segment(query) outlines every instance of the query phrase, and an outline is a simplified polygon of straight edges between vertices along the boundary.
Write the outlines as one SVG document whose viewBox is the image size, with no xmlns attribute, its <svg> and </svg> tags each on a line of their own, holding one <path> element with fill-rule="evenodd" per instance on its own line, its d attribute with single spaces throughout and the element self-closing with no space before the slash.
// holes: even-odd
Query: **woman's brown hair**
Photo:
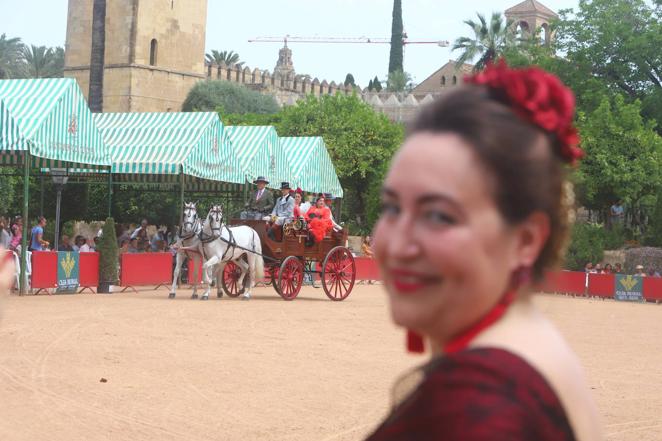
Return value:
<svg viewBox="0 0 662 441">
<path fill-rule="evenodd" d="M 550 222 L 550 235 L 532 269 L 534 278 L 540 281 L 545 270 L 559 263 L 569 229 L 569 216 L 568 189 L 564 187 L 565 171 L 554 136 L 521 118 L 493 91 L 484 86 L 474 85 L 465 85 L 453 89 L 423 109 L 409 129 L 410 134 L 418 132 L 453 133 L 461 137 L 473 150 L 481 162 L 492 175 L 495 184 L 494 195 L 500 213 L 509 224 L 515 225 L 525 220 L 534 212 L 542 212 L 548 215 Z"/>
</svg>

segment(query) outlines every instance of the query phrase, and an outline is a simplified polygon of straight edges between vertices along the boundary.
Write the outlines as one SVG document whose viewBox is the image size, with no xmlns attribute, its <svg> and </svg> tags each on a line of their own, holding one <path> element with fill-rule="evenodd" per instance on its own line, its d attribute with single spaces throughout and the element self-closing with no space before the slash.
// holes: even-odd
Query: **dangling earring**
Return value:
<svg viewBox="0 0 662 441">
<path fill-rule="evenodd" d="M 407 332 L 407 348 L 409 352 L 414 353 L 424 353 L 425 349 L 424 341 L 421 335 L 413 331 L 408 329 Z"/>
</svg>

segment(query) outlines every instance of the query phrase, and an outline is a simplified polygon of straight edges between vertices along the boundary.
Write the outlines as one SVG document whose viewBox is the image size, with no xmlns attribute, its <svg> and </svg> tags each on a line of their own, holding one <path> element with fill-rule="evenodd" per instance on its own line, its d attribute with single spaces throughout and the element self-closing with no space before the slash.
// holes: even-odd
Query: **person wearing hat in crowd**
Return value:
<svg viewBox="0 0 662 441">
<path fill-rule="evenodd" d="M 635 267 L 636 273 L 635 271 L 635 276 L 647 277 L 645 276 L 647 275 L 646 273 L 644 270 L 644 269 L 643 265 L 638 265 Z"/>
<path fill-rule="evenodd" d="M 272 193 L 265 187 L 269 182 L 265 177 L 259 176 L 253 183 L 256 185 L 257 189 L 251 193 L 249 200 L 245 204 L 245 209 L 241 213 L 239 218 L 243 219 L 259 220 L 261 219 L 269 214 L 274 206 L 274 201 Z"/>
<path fill-rule="evenodd" d="M 295 200 L 290 193 L 291 188 L 288 182 L 282 182 L 280 187 L 281 193 L 281 197 L 278 198 L 272 210 L 270 219 L 272 223 L 268 233 L 269 237 L 273 240 L 282 240 L 282 227 L 285 222 L 292 219 L 294 215 Z"/>
<path fill-rule="evenodd" d="M 334 199 L 331 193 L 324 193 L 323 196 L 326 202 L 326 206 L 329 208 L 330 214 L 330 219 L 332 223 L 333 227 L 333 230 L 337 232 L 342 230 L 343 228 L 342 226 L 336 223 L 333 214 L 333 201 Z"/>
</svg>

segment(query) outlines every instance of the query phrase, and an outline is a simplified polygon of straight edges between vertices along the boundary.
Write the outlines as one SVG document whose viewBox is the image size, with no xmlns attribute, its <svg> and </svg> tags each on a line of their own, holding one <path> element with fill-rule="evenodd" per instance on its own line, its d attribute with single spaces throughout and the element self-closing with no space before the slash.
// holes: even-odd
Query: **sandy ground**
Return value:
<svg viewBox="0 0 662 441">
<path fill-rule="evenodd" d="M 167 290 L 107 295 L 10 296 L 0 303 L 0 440 L 67 440 L 280 440 L 333 441 L 362 439 L 387 412 L 391 384 L 400 373 L 424 359 L 404 354 L 403 334 L 390 324 L 384 297 L 379 286 L 358 286 L 345 302 L 336 303 L 326 299 L 321 289 L 306 287 L 294 302 L 284 302 L 269 288 L 259 288 L 250 303 L 228 298 L 206 302 L 189 300 L 190 291 L 181 291 L 175 300 L 167 300 Z M 662 440 L 662 306 L 539 295 L 535 301 L 555 321 L 583 361 L 610 440 Z"/>
</svg>

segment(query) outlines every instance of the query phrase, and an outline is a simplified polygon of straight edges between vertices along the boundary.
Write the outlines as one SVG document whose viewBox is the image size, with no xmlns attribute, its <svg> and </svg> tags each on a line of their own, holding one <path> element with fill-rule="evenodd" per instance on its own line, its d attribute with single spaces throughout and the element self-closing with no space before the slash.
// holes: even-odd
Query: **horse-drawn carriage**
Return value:
<svg viewBox="0 0 662 441">
<path fill-rule="evenodd" d="M 353 256 L 349 249 L 345 247 L 347 240 L 347 229 L 338 232 L 333 231 L 326 235 L 320 242 L 310 245 L 306 243 L 307 235 L 305 224 L 300 220 L 284 224 L 281 241 L 271 239 L 267 234 L 268 225 L 266 221 L 233 219 L 229 226 L 243 225 L 252 227 L 259 235 L 262 245 L 262 255 L 264 259 L 265 275 L 269 276 L 276 292 L 285 300 L 293 300 L 298 295 L 304 282 L 304 275 L 309 274 L 314 280 L 319 279 L 324 292 L 331 300 L 338 301 L 344 300 L 351 292 L 355 282 L 356 268 Z M 239 284 L 242 272 L 238 265 L 230 261 L 225 267 L 221 281 L 223 289 L 228 296 L 236 297 L 243 293 L 244 287 Z"/>
</svg>

